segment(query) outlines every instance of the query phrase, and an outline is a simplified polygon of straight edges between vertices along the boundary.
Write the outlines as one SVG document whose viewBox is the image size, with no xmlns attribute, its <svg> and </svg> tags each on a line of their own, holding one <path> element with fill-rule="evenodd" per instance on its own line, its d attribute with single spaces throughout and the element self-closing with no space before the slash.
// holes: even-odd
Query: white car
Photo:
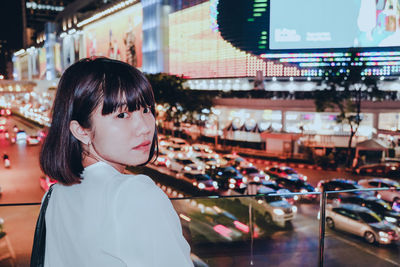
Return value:
<svg viewBox="0 0 400 267">
<path fill-rule="evenodd" d="M 173 171 L 178 172 L 184 171 L 188 173 L 198 173 L 199 171 L 203 171 L 205 170 L 204 166 L 200 165 L 199 164 L 192 161 L 191 159 L 187 158 L 176 158 L 176 157 L 170 160 L 169 168 Z"/>
<path fill-rule="evenodd" d="M 342 204 L 334 208 L 332 205 L 328 205 L 326 211 L 326 223 L 329 228 L 341 230 L 364 238 L 366 242 L 372 244 L 376 242 L 383 244 L 388 244 L 396 242 L 399 238 L 399 234 L 396 226 L 380 218 L 376 213 L 365 207 L 354 204 Z"/>
<path fill-rule="evenodd" d="M 275 194 L 276 191 L 268 187 L 261 185 L 254 184 L 255 188 L 255 192 L 251 192 L 252 189 L 248 187 L 245 189 L 244 194 L 251 194 L 255 193 L 260 195 L 253 197 L 242 197 L 238 198 L 242 204 L 247 206 L 252 204 L 253 209 L 263 216 L 264 219 L 267 224 L 276 224 L 277 226 L 284 227 L 287 222 L 291 222 L 297 212 L 297 207 L 291 204 L 285 199 L 280 196 L 268 196 L 268 194 Z M 239 194 L 230 189 L 229 194 L 232 195 L 237 195 Z"/>
<path fill-rule="evenodd" d="M 30 145 L 38 145 L 40 142 L 40 138 L 36 136 L 29 136 L 26 140 L 27 144 Z"/>
<path fill-rule="evenodd" d="M 393 188 L 394 189 L 387 190 L 377 191 L 377 194 L 380 195 L 380 198 L 386 201 L 390 202 L 394 202 L 398 200 L 400 200 L 400 183 L 396 181 L 390 179 L 384 178 L 375 178 L 371 179 L 365 179 L 358 181 L 358 184 L 362 185 L 363 187 L 370 188 L 381 188 L 385 187 L 389 188 Z"/>
</svg>

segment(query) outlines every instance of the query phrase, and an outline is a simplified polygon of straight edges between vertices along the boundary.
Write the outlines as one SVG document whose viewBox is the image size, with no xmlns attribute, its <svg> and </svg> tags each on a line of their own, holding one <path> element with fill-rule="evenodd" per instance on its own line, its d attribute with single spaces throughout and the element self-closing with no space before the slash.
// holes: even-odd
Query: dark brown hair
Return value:
<svg viewBox="0 0 400 267">
<path fill-rule="evenodd" d="M 64 184 L 68 185 L 80 182 L 83 169 L 82 160 L 82 154 L 83 150 L 80 141 L 73 136 L 69 129 L 71 120 L 76 120 L 83 128 L 91 129 L 91 115 L 98 106 L 102 105 L 102 116 L 112 113 L 121 107 L 126 106 L 131 112 L 150 105 L 152 113 L 155 117 L 155 104 L 154 95 L 150 84 L 143 74 L 131 65 L 120 61 L 104 58 L 98 58 L 92 59 L 86 58 L 75 63 L 68 68 L 61 77 L 53 106 L 51 125 L 40 154 L 40 165 L 44 173 L 50 177 Z M 157 132 L 155 131 L 149 157 L 143 165 L 147 164 L 158 152 Z"/>
</svg>

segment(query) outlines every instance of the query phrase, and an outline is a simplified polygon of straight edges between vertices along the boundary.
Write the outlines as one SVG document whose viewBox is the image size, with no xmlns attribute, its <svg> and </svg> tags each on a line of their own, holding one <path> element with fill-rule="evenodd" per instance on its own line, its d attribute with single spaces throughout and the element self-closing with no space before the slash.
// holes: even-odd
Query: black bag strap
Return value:
<svg viewBox="0 0 400 267">
<path fill-rule="evenodd" d="M 45 250 L 46 232 L 45 215 L 49 200 L 53 189 L 53 184 L 49 189 L 45 198 L 42 204 L 36 226 L 35 230 L 33 246 L 32 250 L 30 266 L 33 267 L 44 267 Z"/>
</svg>

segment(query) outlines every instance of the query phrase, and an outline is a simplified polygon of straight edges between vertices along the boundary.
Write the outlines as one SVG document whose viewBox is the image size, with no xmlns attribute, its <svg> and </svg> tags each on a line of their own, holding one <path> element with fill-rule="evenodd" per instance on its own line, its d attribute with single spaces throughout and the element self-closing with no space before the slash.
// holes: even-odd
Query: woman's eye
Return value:
<svg viewBox="0 0 400 267">
<path fill-rule="evenodd" d="M 143 113 L 151 113 L 151 108 L 150 107 L 146 107 L 143 109 Z"/>
<path fill-rule="evenodd" d="M 128 113 L 127 112 L 124 112 L 120 113 L 116 116 L 119 118 L 127 118 L 128 117 Z"/>
</svg>

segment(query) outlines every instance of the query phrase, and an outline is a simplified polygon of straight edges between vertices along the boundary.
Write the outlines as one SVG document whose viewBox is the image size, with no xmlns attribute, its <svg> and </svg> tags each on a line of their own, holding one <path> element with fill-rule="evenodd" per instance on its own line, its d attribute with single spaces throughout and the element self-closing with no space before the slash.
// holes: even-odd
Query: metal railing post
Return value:
<svg viewBox="0 0 400 267">
<path fill-rule="evenodd" d="M 323 267 L 324 263 L 324 248 L 325 230 L 325 226 L 326 216 L 325 212 L 326 208 L 326 198 L 327 194 L 324 187 L 322 187 L 322 190 L 320 198 L 320 217 L 319 236 L 319 265 L 317 266 Z"/>
</svg>

